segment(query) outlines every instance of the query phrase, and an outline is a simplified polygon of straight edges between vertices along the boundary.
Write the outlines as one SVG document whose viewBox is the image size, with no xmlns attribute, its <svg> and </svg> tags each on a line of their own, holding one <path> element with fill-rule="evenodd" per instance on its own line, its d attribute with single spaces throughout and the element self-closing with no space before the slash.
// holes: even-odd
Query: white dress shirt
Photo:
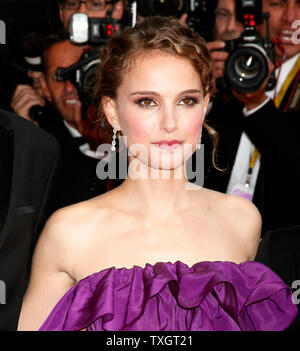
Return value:
<svg viewBox="0 0 300 351">
<path fill-rule="evenodd" d="M 96 159 L 100 159 L 104 157 L 103 156 L 99 156 L 96 152 L 96 151 L 91 150 L 90 146 L 87 142 L 79 147 L 79 150 L 86 156 L 91 157 Z M 65 125 L 72 137 L 76 138 L 78 137 L 82 137 L 81 133 L 75 128 L 71 127 L 64 119 L 63 121 Z M 106 159 L 108 160 L 108 155 Z"/>
</svg>

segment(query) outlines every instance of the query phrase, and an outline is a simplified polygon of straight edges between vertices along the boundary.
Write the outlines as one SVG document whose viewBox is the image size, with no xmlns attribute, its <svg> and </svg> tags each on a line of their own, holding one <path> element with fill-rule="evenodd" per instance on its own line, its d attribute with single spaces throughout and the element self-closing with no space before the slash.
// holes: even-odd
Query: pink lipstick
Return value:
<svg viewBox="0 0 300 351">
<path fill-rule="evenodd" d="M 172 150 L 178 147 L 182 144 L 182 142 L 177 140 L 163 140 L 153 144 L 155 145 L 162 149 L 168 150 Z"/>
</svg>

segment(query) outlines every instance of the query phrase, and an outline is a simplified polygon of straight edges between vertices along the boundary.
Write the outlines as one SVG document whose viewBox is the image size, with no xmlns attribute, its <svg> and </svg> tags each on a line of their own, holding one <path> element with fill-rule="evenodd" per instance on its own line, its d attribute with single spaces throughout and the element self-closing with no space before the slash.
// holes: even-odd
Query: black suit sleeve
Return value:
<svg viewBox="0 0 300 351">
<path fill-rule="evenodd" d="M 294 289 L 299 288 L 299 284 L 293 287 L 293 283 L 300 283 L 300 254 L 299 256 L 300 248 L 300 226 L 293 226 L 271 231 L 268 231 L 265 235 L 260 244 L 255 260 L 264 264 L 273 270 L 280 278 L 284 280 L 287 285 Z M 298 303 L 298 314 L 295 320 L 288 330 L 294 331 L 295 330 L 300 330 L 300 306 Z M 298 300 L 299 298 L 299 292 L 298 294 Z"/>
<path fill-rule="evenodd" d="M 298 114 L 294 112 L 290 113 L 280 112 L 274 105 L 273 101 L 270 101 L 257 111 L 249 116 L 245 118 L 244 125 L 245 131 L 250 139 L 262 155 L 267 156 L 274 155 L 274 151 L 281 153 L 282 148 L 282 142 L 285 148 L 289 147 L 291 150 L 300 145 L 299 138 L 300 125 Z"/>
<path fill-rule="evenodd" d="M 41 233 L 46 222 L 52 214 L 55 211 L 61 207 L 59 197 L 61 191 L 60 187 L 61 163 L 61 154 L 57 151 L 51 167 L 49 168 L 50 170 L 49 176 L 45 186 L 45 190 L 42 197 L 40 206 L 39 211 L 37 215 L 36 226 L 35 230 L 33 232 L 32 246 L 31 253 L 30 257 L 32 257 L 34 249 L 40 234 Z M 31 262 L 30 261 L 29 272 L 31 267 Z"/>
<path fill-rule="evenodd" d="M 255 261 L 260 262 L 268 266 L 272 265 L 271 264 L 270 255 L 270 239 L 271 231 L 268 231 L 264 236 L 262 240 L 259 245 L 257 253 L 255 259 Z"/>
</svg>

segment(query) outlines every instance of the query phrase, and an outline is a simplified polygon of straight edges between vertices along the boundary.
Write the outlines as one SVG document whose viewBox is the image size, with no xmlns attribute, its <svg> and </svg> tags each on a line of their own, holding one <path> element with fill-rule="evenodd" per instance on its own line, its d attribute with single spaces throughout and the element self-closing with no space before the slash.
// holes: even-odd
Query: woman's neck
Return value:
<svg viewBox="0 0 300 351">
<path fill-rule="evenodd" d="M 173 170 L 161 171 L 163 170 L 154 170 L 147 167 L 147 175 L 145 171 L 140 173 L 138 178 L 136 173 L 130 175 L 130 171 L 128 172 L 128 176 L 121 186 L 123 191 L 123 199 L 128 206 L 127 208 L 149 216 L 150 217 L 155 217 L 164 221 L 171 217 L 180 210 L 185 209 L 191 205 L 190 198 L 191 200 L 191 184 L 185 176 L 184 168 L 182 167 L 174 172 Z M 193 189 L 201 189 L 198 187 L 193 187 Z"/>
</svg>

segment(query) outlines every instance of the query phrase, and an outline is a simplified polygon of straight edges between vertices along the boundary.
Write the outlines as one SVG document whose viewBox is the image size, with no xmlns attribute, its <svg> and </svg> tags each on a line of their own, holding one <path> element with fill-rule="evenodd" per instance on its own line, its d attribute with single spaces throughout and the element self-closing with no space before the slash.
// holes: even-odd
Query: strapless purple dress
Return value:
<svg viewBox="0 0 300 351">
<path fill-rule="evenodd" d="M 275 273 L 263 264 L 256 262 L 245 262 L 238 265 L 231 262 L 201 262 L 189 267 L 178 260 L 175 264 L 158 262 L 154 265 L 148 264 L 143 268 L 136 266 L 130 269 L 112 267 L 91 275 L 82 280 L 62 297 L 40 329 L 42 331 L 72 331 L 86 328 L 90 331 L 242 331 L 276 331 L 286 329 L 295 319 L 297 312 L 297 307 L 292 301 L 292 290 Z"/>
</svg>

